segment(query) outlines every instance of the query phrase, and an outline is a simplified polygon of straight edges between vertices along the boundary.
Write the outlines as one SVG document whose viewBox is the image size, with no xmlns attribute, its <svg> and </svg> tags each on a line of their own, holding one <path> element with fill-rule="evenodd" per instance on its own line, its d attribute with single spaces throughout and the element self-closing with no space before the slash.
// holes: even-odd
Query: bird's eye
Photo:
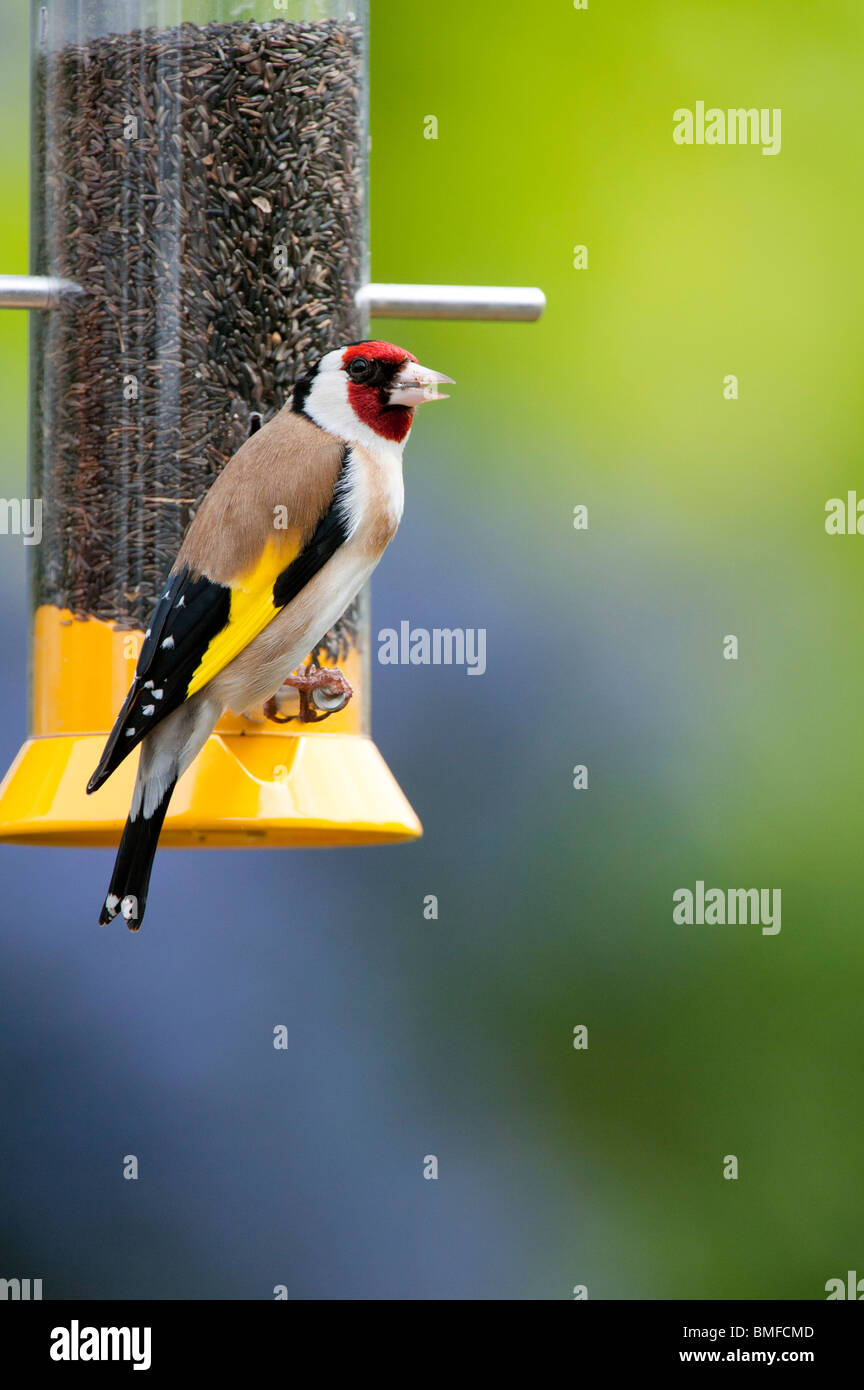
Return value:
<svg viewBox="0 0 864 1390">
<path fill-rule="evenodd" d="M 352 380 L 358 382 L 362 382 L 368 380 L 374 369 L 374 365 L 368 359 L 361 357 L 353 359 L 350 363 L 348 369 L 348 373 Z"/>
</svg>

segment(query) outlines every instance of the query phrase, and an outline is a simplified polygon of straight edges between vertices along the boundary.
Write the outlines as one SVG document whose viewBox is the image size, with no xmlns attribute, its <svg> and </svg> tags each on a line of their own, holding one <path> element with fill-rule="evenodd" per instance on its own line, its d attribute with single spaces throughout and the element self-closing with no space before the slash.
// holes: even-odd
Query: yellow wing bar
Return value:
<svg viewBox="0 0 864 1390">
<path fill-rule="evenodd" d="M 273 602 L 273 586 L 280 573 L 290 565 L 300 552 L 300 532 L 285 531 L 278 539 L 269 540 L 260 558 L 250 570 L 232 583 L 228 624 L 210 642 L 190 682 L 186 698 L 192 696 L 230 663 L 269 623 L 280 610 Z"/>
</svg>

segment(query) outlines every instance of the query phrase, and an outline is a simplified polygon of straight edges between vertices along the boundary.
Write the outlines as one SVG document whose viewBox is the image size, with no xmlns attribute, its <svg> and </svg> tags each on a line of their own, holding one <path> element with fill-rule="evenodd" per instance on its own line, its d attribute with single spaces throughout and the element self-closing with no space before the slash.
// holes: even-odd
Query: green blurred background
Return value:
<svg viewBox="0 0 864 1390">
<path fill-rule="evenodd" d="M 483 680 L 425 671 L 375 669 L 375 736 L 427 827 L 419 846 L 339 856 L 321 913 L 365 923 L 350 940 L 339 927 L 312 990 L 344 968 L 351 1002 L 328 999 L 346 1029 L 345 1048 L 366 1048 L 381 1107 L 348 1117 L 335 1087 L 328 1136 L 360 1176 L 346 1187 L 330 1236 L 352 1270 L 333 1286 L 313 1266 L 322 1230 L 292 1254 L 297 1296 L 564 1297 L 584 1282 L 592 1298 L 823 1298 L 826 1280 L 864 1267 L 862 1047 L 860 579 L 864 539 L 825 535 L 825 500 L 864 485 L 859 445 L 864 12 L 852 0 L 607 2 L 407 6 L 372 0 L 372 278 L 542 286 L 549 308 L 539 325 L 377 323 L 377 329 L 457 380 L 451 401 L 420 421 L 408 453 L 406 523 L 375 584 L 374 624 L 487 625 L 491 666 Z M 19 2 L 3 9 L 0 270 L 27 269 L 27 11 Z M 29 1002 L 18 1040 L 25 1071 L 46 1008 L 37 963 L 62 946 L 72 964 L 55 991 L 84 989 L 75 969 L 85 937 L 125 983 L 128 964 L 83 913 L 27 946 L 29 915 L 9 909 L 7 989 L 21 970 Z M 782 152 L 673 144 L 672 111 L 705 105 L 782 108 Z M 25 496 L 25 314 L 0 316 L 0 492 Z M 783 928 L 674 926 L 672 892 L 695 884 L 783 889 Z M 396 1211 L 360 1155 L 384 1115 L 407 1142 L 398 1162 L 413 1175 Z M 270 1020 L 255 981 L 268 958 L 238 902 L 218 934 L 227 979 L 239 944 L 251 963 L 244 1006 Z M 1 538 L 8 607 L 17 611 L 8 690 L 23 686 L 23 559 L 13 538 Z M 108 856 L 38 855 L 59 886 L 86 869 L 87 902 L 98 903 Z M 40 1245 L 40 1192 L 34 1189 L 12 1214 L 13 1252 L 39 1250 L 38 1274 L 57 1245 Z M 212 923 L 179 922 L 166 971 L 189 968 L 212 950 Z M 323 861 L 300 856 L 263 856 L 274 902 Z M 435 1207 L 394 1255 L 389 1226 L 409 1230 L 432 1185 L 415 1180 L 424 1152 L 440 1155 Z M 10 901 L 26 904 L 35 853 L 6 848 L 0 866 Z M 54 1271 L 68 1295 L 118 1288 L 96 1265 Z M 154 1264 L 137 1270 L 122 1296 L 182 1296 Z M 7 756 L 23 738 L 23 694 L 5 702 Z M 190 1271 L 204 1266 L 207 1247 L 185 1232 Z M 440 894 L 441 920 L 422 921 L 422 895 Z M 573 764 L 588 764 L 589 791 L 571 790 Z M 589 1050 L 572 1050 L 573 1025 L 589 1026 Z M 574 504 L 589 506 L 589 530 L 572 530 Z M 722 1180 L 725 1154 L 738 1155 L 739 1181 Z M 725 374 L 738 375 L 740 399 L 723 400 Z M 721 642 L 735 633 L 741 657 L 725 662 Z M 573 269 L 573 245 L 588 245 L 588 269 Z M 438 140 L 422 138 L 428 114 L 438 117 Z M 94 1026 L 71 1001 L 72 1027 Z M 200 869 L 184 854 L 171 875 Z"/>
</svg>

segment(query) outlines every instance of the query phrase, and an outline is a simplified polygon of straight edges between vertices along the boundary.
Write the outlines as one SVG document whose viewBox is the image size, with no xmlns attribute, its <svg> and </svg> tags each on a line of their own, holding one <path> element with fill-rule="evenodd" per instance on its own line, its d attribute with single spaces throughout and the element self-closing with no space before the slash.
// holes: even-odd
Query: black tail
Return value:
<svg viewBox="0 0 864 1390">
<path fill-rule="evenodd" d="M 106 924 L 121 913 L 131 931 L 138 931 L 143 919 L 153 862 L 159 838 L 175 782 L 171 782 L 151 816 L 145 817 L 140 810 L 135 819 L 129 818 L 126 823 L 119 847 L 108 893 L 99 919 L 100 925 Z"/>
</svg>

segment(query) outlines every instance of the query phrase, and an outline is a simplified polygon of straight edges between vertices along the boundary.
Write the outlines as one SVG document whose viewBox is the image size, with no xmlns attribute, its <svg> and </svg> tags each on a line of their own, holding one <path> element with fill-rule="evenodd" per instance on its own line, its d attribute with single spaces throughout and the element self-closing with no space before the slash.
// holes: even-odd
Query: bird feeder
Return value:
<svg viewBox="0 0 864 1390">
<path fill-rule="evenodd" d="M 131 758 L 90 798 L 84 790 L 131 681 L 147 621 L 199 500 L 245 437 L 286 403 L 293 381 L 334 345 L 369 337 L 369 316 L 533 319 L 543 310 L 540 291 L 488 287 L 377 285 L 368 283 L 367 161 L 367 28 L 365 6 L 342 1 L 235 4 L 232 0 L 36 0 L 32 28 L 32 199 L 30 276 L 0 276 L 0 306 L 31 308 L 29 497 L 42 503 L 42 544 L 30 548 L 32 609 L 29 736 L 0 789 L 0 839 L 91 847 L 115 845 L 127 815 L 137 759 Z M 370 627 L 365 592 L 308 658 L 323 671 L 318 688 L 301 700 L 289 684 L 261 709 L 224 717 L 175 790 L 161 839 L 166 846 L 306 846 L 395 841 L 419 836 L 421 827 L 370 737 Z"/>
</svg>

